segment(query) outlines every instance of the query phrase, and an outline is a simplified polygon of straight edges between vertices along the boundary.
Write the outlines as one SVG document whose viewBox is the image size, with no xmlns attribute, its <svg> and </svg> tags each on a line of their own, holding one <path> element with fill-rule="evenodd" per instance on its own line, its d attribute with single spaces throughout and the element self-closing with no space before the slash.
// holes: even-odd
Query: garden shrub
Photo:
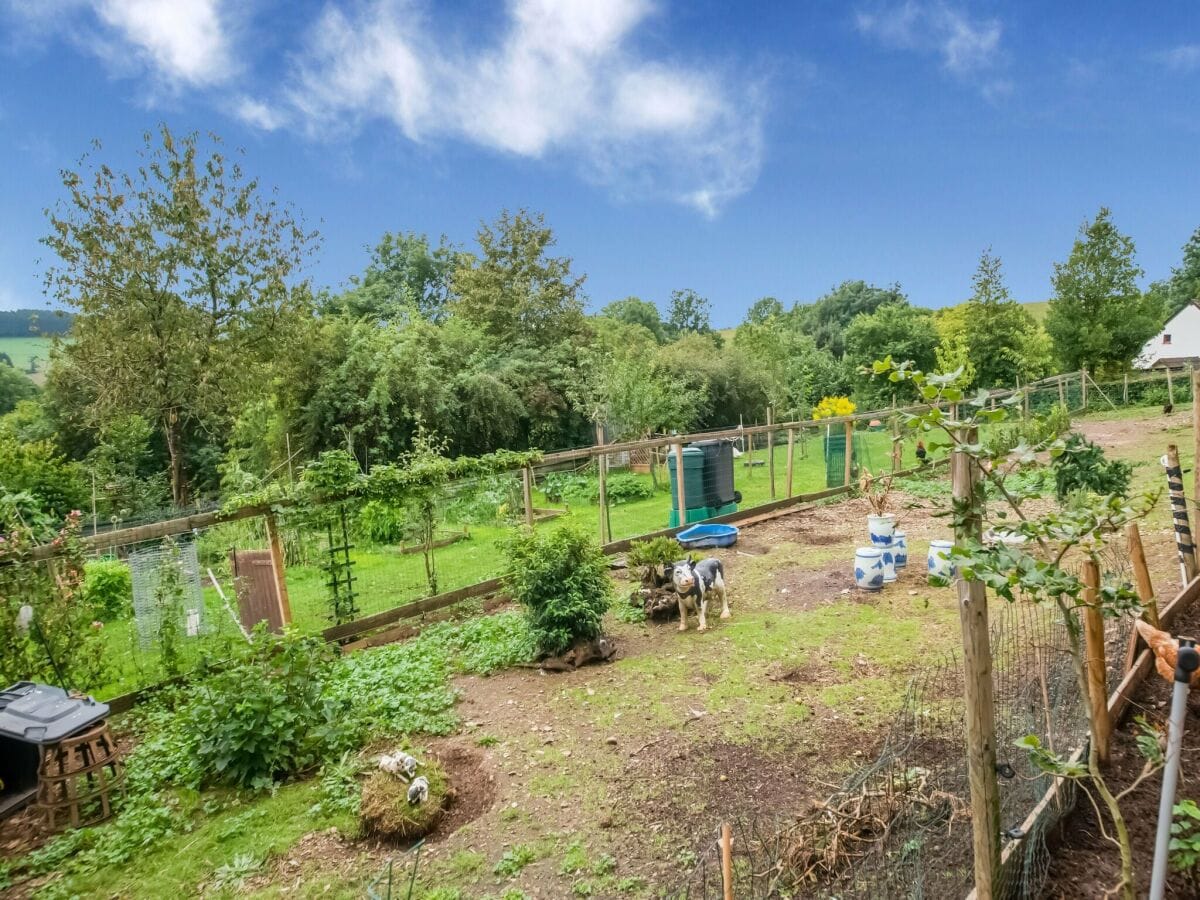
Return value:
<svg viewBox="0 0 1200 900">
<path fill-rule="evenodd" d="M 654 486 L 647 478 L 630 473 L 615 473 L 608 476 L 606 480 L 606 494 L 609 504 L 618 504 L 640 500 L 647 499 L 654 495 Z M 596 498 L 597 502 L 599 498 L 598 482 Z"/>
<path fill-rule="evenodd" d="M 193 753 L 200 780 L 253 788 L 267 787 L 278 778 L 298 774 L 351 745 L 358 736 L 348 716 L 349 704 L 344 698 L 332 696 L 325 689 L 334 670 L 335 652 L 319 638 L 302 636 L 290 630 L 276 637 L 259 625 L 253 643 L 242 657 L 206 677 L 194 689 L 194 696 L 183 709 L 184 726 L 196 735 Z"/>
<path fill-rule="evenodd" d="M 506 586 L 511 596 L 525 607 L 534 641 L 540 654 L 553 655 L 564 653 L 578 642 L 592 640 L 601 634 L 602 619 L 611 602 L 612 584 L 608 574 L 608 560 L 595 542 L 574 527 L 566 526 L 547 533 L 522 531 L 506 543 L 510 574 L 506 579 Z"/>
<path fill-rule="evenodd" d="M 88 562 L 85 567 L 83 597 L 97 619 L 108 622 L 126 617 L 132 613 L 132 578 L 129 566 L 124 561 L 113 559 L 102 559 Z"/>
<path fill-rule="evenodd" d="M 665 566 L 684 558 L 685 554 L 682 547 L 676 539 L 664 536 L 647 540 L 632 541 L 626 557 L 629 566 L 642 569 L 641 576 L 643 584 L 654 587 L 662 583 L 663 576 L 660 570 Z"/>
<path fill-rule="evenodd" d="M 548 500 L 555 502 L 569 502 L 595 504 L 599 503 L 599 481 L 597 476 L 571 472 L 548 474 L 542 482 L 542 488 Z M 626 472 L 614 472 L 606 477 L 606 495 L 610 506 L 654 497 L 655 489 L 651 480 L 646 477 Z"/>
<path fill-rule="evenodd" d="M 358 513 L 356 521 L 356 530 L 368 543 L 389 545 L 398 543 L 406 532 L 406 521 L 402 509 L 382 501 L 372 500 L 364 503 Z"/>
<path fill-rule="evenodd" d="M 1195 802 L 1189 799 L 1182 799 L 1173 806 L 1173 819 L 1170 829 L 1172 835 L 1169 846 L 1169 860 L 1171 869 L 1181 874 L 1193 891 L 1200 886 L 1200 809 Z"/>
<path fill-rule="evenodd" d="M 1127 496 L 1132 474 L 1132 468 L 1129 463 L 1118 460 L 1107 460 L 1102 449 L 1079 434 L 1073 434 L 1067 441 L 1062 453 L 1054 461 L 1056 495 L 1061 501 L 1073 492 L 1084 490 L 1103 495 Z"/>
</svg>

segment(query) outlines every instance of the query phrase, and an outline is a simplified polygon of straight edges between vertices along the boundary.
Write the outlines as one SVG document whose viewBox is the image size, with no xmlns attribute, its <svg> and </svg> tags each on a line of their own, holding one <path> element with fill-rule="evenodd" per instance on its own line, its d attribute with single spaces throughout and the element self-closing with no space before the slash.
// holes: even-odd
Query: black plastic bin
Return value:
<svg viewBox="0 0 1200 900">
<path fill-rule="evenodd" d="M 692 443 L 688 446 L 700 449 L 704 452 L 704 506 L 714 509 L 738 502 L 734 486 L 734 467 L 733 442 L 729 440 L 705 440 Z"/>
</svg>

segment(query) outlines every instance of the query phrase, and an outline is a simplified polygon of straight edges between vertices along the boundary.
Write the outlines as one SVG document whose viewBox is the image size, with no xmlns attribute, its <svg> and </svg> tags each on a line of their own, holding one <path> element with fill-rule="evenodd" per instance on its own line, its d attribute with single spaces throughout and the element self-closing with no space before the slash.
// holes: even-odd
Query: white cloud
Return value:
<svg viewBox="0 0 1200 900">
<path fill-rule="evenodd" d="M 172 86 L 207 87 L 224 83 L 237 72 L 232 36 L 234 15 L 231 0 L 9 0 L 8 5 L 24 25 L 39 33 L 61 33 L 90 50 L 117 71 L 126 72 L 135 66 L 153 73 Z"/>
<path fill-rule="evenodd" d="M 568 0 L 512 0 L 498 40 L 469 50 L 440 31 L 413 0 L 376 0 L 351 12 L 330 4 L 314 27 L 283 92 L 283 100 L 313 135 L 372 119 L 388 120 L 413 142 L 455 138 L 519 157 L 554 157 L 576 162 L 586 177 L 624 194 L 660 193 L 711 215 L 754 183 L 761 164 L 762 102 L 756 85 L 716 69 L 643 58 L 630 45 L 634 31 L 654 12 L 647 0 Z"/>
<path fill-rule="evenodd" d="M 274 131 L 287 124 L 287 117 L 282 111 L 260 100 L 247 96 L 238 97 L 232 107 L 233 114 L 244 122 L 256 128 L 267 131 Z"/>
<path fill-rule="evenodd" d="M 859 33 L 877 39 L 883 46 L 939 55 L 946 71 L 960 78 L 977 79 L 999 63 L 1003 25 L 998 19 L 973 19 L 964 11 L 944 2 L 921 2 L 917 0 L 907 0 L 902 4 L 885 7 L 873 12 L 859 11 L 854 20 Z M 1011 84 L 1005 81 L 983 80 L 981 88 L 985 96 L 1002 94 L 1011 89 Z"/>
<path fill-rule="evenodd" d="M 1200 69 L 1200 44 L 1184 44 L 1155 54 L 1155 59 L 1170 70 L 1183 73 L 1189 73 Z"/>
</svg>

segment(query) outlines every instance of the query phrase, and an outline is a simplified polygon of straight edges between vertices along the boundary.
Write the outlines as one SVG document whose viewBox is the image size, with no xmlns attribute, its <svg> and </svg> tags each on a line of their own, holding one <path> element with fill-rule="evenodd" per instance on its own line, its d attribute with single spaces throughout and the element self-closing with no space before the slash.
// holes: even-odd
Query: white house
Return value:
<svg viewBox="0 0 1200 900">
<path fill-rule="evenodd" d="M 1167 366 L 1185 366 L 1200 363 L 1200 305 L 1193 301 L 1170 319 L 1159 334 L 1147 342 L 1134 364 L 1136 368 L 1145 369 Z"/>
</svg>

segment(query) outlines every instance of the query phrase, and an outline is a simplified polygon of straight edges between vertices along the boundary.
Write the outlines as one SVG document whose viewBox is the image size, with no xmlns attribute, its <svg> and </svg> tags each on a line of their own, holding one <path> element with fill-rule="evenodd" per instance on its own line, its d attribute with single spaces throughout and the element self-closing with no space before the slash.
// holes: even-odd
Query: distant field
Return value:
<svg viewBox="0 0 1200 900">
<path fill-rule="evenodd" d="M 1026 302 L 1022 304 L 1029 313 L 1039 322 L 1044 322 L 1048 311 L 1049 301 L 1037 301 L 1033 302 Z"/>
<path fill-rule="evenodd" d="M 30 367 L 31 357 L 36 359 L 37 374 L 34 379 L 40 383 L 49 361 L 49 352 L 52 342 L 49 337 L 0 337 L 0 352 L 8 355 L 14 367 L 23 372 L 27 371 Z"/>
</svg>

